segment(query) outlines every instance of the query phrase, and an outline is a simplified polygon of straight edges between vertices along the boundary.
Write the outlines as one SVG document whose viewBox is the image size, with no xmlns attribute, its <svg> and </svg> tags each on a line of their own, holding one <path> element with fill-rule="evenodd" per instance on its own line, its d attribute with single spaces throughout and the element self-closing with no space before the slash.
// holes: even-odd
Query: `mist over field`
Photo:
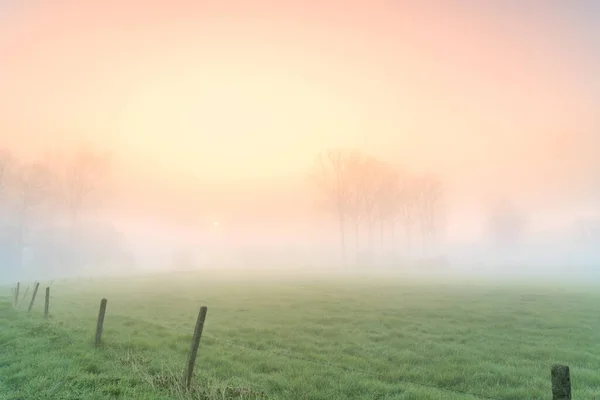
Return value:
<svg viewBox="0 0 600 400">
<path fill-rule="evenodd" d="M 0 0 L 0 326 L 0 399 L 5 388 L 16 398 L 26 398 L 169 399 L 461 399 L 470 397 L 518 399 L 549 398 L 548 368 L 558 362 L 573 367 L 576 399 L 599 398 L 596 310 L 600 275 L 600 4 L 589 1 L 306 1 L 251 0 L 143 2 L 133 0 L 64 2 Z M 200 303 L 210 308 L 194 389 L 179 390 L 181 370 Z M 89 341 L 102 298 L 110 299 L 102 351 L 91 353 Z M 61 360 L 75 362 L 69 370 Z"/>
<path fill-rule="evenodd" d="M 522 8 L 515 1 L 487 7 L 464 1 L 451 10 L 441 5 L 353 5 L 338 15 L 334 3 L 318 7 L 262 2 L 248 7 L 238 3 L 136 7 L 134 3 L 65 5 L 7 3 L 2 9 L 1 136 L 3 281 L 55 275 L 226 265 L 330 268 L 356 266 L 489 272 L 593 274 L 600 258 L 598 123 L 597 47 L 589 47 L 599 33 L 584 5 Z M 335 30 L 327 28 L 331 16 L 337 15 Z M 141 17 L 131 29 L 134 14 Z"/>
</svg>

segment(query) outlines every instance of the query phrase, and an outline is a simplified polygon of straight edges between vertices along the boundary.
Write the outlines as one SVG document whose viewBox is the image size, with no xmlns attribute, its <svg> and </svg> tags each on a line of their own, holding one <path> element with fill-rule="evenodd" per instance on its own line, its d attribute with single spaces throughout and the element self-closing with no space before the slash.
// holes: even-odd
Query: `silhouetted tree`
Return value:
<svg viewBox="0 0 600 400">
<path fill-rule="evenodd" d="M 422 244 L 424 256 L 429 257 L 433 256 L 432 252 L 436 249 L 441 221 L 441 202 L 444 192 L 443 184 L 440 178 L 434 175 L 424 175 L 417 179 L 414 186 L 419 225 L 422 237 Z"/>
<path fill-rule="evenodd" d="M 380 243 L 383 247 L 384 241 L 384 233 L 386 224 L 388 224 L 391 231 L 392 244 L 394 240 L 394 235 L 395 223 L 399 212 L 400 192 L 400 173 L 389 164 L 382 163 L 381 175 L 377 192 L 377 198 L 376 211 L 378 216 L 380 232 Z"/>
<path fill-rule="evenodd" d="M 53 173 L 56 179 L 57 197 L 67 214 L 71 230 L 72 240 L 78 233 L 81 214 L 84 208 L 90 204 L 92 199 L 98 201 L 101 188 L 107 177 L 110 169 L 110 160 L 108 155 L 95 151 L 88 147 L 82 147 L 71 154 L 54 154 L 50 161 Z"/>
<path fill-rule="evenodd" d="M 407 258 L 411 258 L 412 252 L 414 234 L 418 213 L 418 203 L 419 199 L 418 182 L 416 178 L 409 174 L 403 174 L 399 176 L 398 205 L 398 215 L 401 227 L 404 233 L 406 254 Z"/>
<path fill-rule="evenodd" d="M 366 221 L 366 226 L 368 235 L 369 255 L 373 254 L 375 230 L 377 222 L 379 223 L 380 242 L 383 246 L 384 227 L 386 223 L 393 219 L 393 215 L 396 210 L 397 194 L 397 174 L 395 170 L 391 165 L 371 157 L 366 157 L 361 164 L 361 172 L 358 181 L 358 189 L 361 196 L 361 203 L 363 219 Z"/>
<path fill-rule="evenodd" d="M 17 229 L 16 236 L 18 263 L 19 268 L 22 267 L 25 236 L 29 227 L 31 214 L 34 208 L 40 205 L 49 199 L 52 193 L 53 176 L 50 170 L 46 165 L 39 163 L 23 164 L 16 172 L 16 177 L 14 186 L 12 187 L 15 200 L 17 221 Z"/>
<path fill-rule="evenodd" d="M 3 148 L 0 152 L 0 262 L 4 267 L 0 272 L 0 280 L 6 280 L 10 281 L 16 278 L 15 269 L 16 255 L 15 230 L 11 224 L 11 220 L 14 216 L 11 207 L 11 186 L 14 182 L 14 174 L 17 164 L 16 160 L 10 151 Z"/>
<path fill-rule="evenodd" d="M 380 200 L 379 193 L 382 188 L 384 176 L 384 168 L 383 163 L 372 157 L 364 157 L 358 166 L 355 177 L 355 182 L 357 197 L 357 206 L 358 214 L 356 219 L 359 224 L 362 219 L 366 224 L 368 243 L 369 256 L 371 256 L 373 248 L 373 227 L 377 216 L 376 212 L 376 208 Z M 356 229 L 360 229 L 357 224 Z"/>
<path fill-rule="evenodd" d="M 338 223 L 342 263 L 346 262 L 346 238 L 345 234 L 346 226 L 346 222 L 351 214 L 352 199 L 355 195 L 353 182 L 355 173 L 357 160 L 360 159 L 360 154 L 353 151 L 347 151 L 340 149 L 331 149 L 319 154 L 315 163 L 315 167 L 312 177 L 318 188 L 324 197 L 324 204 L 325 208 L 336 216 Z"/>
<path fill-rule="evenodd" d="M 364 224 L 367 231 L 369 255 L 373 253 L 375 230 L 378 222 L 381 247 L 383 248 L 385 226 L 388 224 L 394 238 L 396 222 L 399 222 L 406 239 L 407 254 L 410 255 L 414 228 L 419 225 L 422 234 L 423 250 L 431 251 L 436 243 L 441 223 L 443 188 L 441 180 L 436 175 L 427 175 L 416 177 L 404 171 L 401 172 L 388 163 L 356 151 L 331 150 L 320 154 L 317 158 L 315 180 L 325 197 L 326 208 L 338 216 L 342 259 L 346 259 L 346 225 L 353 224 L 356 249 L 356 262 L 360 262 L 361 238 L 361 230 Z"/>
<path fill-rule="evenodd" d="M 0 149 L 0 198 L 4 197 L 6 189 L 15 165 L 15 160 L 10 151 L 6 149 Z"/>
</svg>

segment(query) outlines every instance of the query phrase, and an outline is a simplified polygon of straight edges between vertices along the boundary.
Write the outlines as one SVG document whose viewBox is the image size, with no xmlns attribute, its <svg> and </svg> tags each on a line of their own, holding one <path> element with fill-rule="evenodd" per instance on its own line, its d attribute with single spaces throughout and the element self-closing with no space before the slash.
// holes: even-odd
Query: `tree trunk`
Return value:
<svg viewBox="0 0 600 400">
<path fill-rule="evenodd" d="M 391 255 L 393 259 L 394 264 L 397 260 L 396 253 L 395 232 L 395 221 L 392 217 L 392 219 L 390 227 L 390 240 L 391 246 L 390 251 L 391 249 Z"/>
<path fill-rule="evenodd" d="M 427 228 L 423 220 L 422 219 L 420 223 L 421 237 L 421 257 L 426 258 L 427 254 L 428 236 Z"/>
<path fill-rule="evenodd" d="M 384 220 L 383 215 L 380 215 L 380 244 L 383 249 L 384 239 Z"/>
<path fill-rule="evenodd" d="M 69 241 L 69 248 L 68 252 L 70 260 L 69 261 L 70 265 L 68 267 L 72 269 L 77 268 L 78 258 L 78 251 L 77 238 L 79 233 L 78 224 L 78 215 L 76 211 L 70 210 L 70 214 Z"/>
<path fill-rule="evenodd" d="M 360 259 L 360 251 L 359 232 L 359 222 L 358 218 L 355 221 L 355 262 L 358 266 Z"/>
<path fill-rule="evenodd" d="M 345 265 L 346 261 L 346 250 L 345 235 L 345 231 L 344 216 L 342 211 L 338 209 L 339 227 L 340 243 L 341 259 L 342 265 Z"/>
<path fill-rule="evenodd" d="M 23 272 L 24 262 L 24 234 L 26 222 L 26 215 L 25 217 L 26 209 L 21 209 L 19 219 L 19 224 L 17 233 L 16 244 L 16 265 L 18 276 L 21 277 Z"/>
<path fill-rule="evenodd" d="M 412 256 L 412 227 L 408 223 L 405 229 L 406 233 L 406 251 L 407 259 L 410 259 Z"/>
<path fill-rule="evenodd" d="M 368 250 L 369 258 L 371 258 L 373 251 L 373 225 L 372 220 L 373 219 L 369 218 L 368 225 Z"/>
<path fill-rule="evenodd" d="M 77 216 L 75 212 L 74 211 L 70 211 L 70 236 L 69 241 L 70 239 L 70 244 L 73 245 L 78 232 L 77 221 Z"/>
</svg>

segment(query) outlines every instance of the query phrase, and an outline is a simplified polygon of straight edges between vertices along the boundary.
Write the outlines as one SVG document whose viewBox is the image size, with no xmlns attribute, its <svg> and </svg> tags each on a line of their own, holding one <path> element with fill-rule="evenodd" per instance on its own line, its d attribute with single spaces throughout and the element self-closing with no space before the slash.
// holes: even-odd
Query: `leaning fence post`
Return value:
<svg viewBox="0 0 600 400">
<path fill-rule="evenodd" d="M 45 299 L 44 314 L 44 318 L 47 319 L 48 319 L 49 313 L 49 307 L 50 291 L 50 287 L 46 287 L 45 292 Z"/>
<path fill-rule="evenodd" d="M 101 300 L 100 307 L 97 322 L 96 332 L 95 339 L 95 348 L 98 348 L 100 344 L 103 327 L 104 320 L 107 304 L 107 300 L 108 299 L 104 298 Z"/>
<path fill-rule="evenodd" d="M 17 282 L 15 293 L 15 297 L 14 302 L 15 307 L 17 307 L 19 302 L 19 296 L 20 286 L 20 282 Z"/>
<path fill-rule="evenodd" d="M 552 388 L 553 400 L 571 400 L 571 384 L 569 366 L 556 364 L 552 366 L 551 370 Z"/>
<path fill-rule="evenodd" d="M 28 312 L 30 312 L 31 311 L 34 304 L 35 300 L 38 290 L 39 286 L 39 282 L 36 282 L 34 289 L 34 291 L 28 308 Z"/>
<path fill-rule="evenodd" d="M 186 388 L 189 389 L 191 385 L 192 376 L 196 359 L 203 328 L 207 312 L 207 306 L 202 306 L 199 311 L 189 352 L 187 364 L 186 366 L 185 381 Z"/>
</svg>

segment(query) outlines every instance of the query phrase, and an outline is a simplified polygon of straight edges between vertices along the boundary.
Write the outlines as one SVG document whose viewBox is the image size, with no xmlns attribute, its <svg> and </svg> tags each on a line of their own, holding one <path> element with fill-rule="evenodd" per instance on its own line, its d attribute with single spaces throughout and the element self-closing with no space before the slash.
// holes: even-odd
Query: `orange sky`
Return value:
<svg viewBox="0 0 600 400">
<path fill-rule="evenodd" d="M 206 183 L 280 181 L 291 176 L 303 180 L 315 154 L 326 147 L 356 147 L 417 171 L 435 171 L 444 175 L 456 203 L 468 208 L 501 194 L 519 195 L 530 202 L 551 201 L 568 186 L 579 190 L 586 185 L 598 146 L 598 96 L 581 78 L 588 50 L 578 48 L 573 26 L 555 11 L 499 12 L 473 2 L 457 2 L 452 10 L 448 2 L 259 0 L 255 1 L 47 1 L 8 6 L 0 13 L 0 138 L 21 152 L 33 153 L 83 140 L 113 151 L 123 164 L 122 179 L 153 187 L 155 197 L 166 182 L 187 193 Z"/>
</svg>

